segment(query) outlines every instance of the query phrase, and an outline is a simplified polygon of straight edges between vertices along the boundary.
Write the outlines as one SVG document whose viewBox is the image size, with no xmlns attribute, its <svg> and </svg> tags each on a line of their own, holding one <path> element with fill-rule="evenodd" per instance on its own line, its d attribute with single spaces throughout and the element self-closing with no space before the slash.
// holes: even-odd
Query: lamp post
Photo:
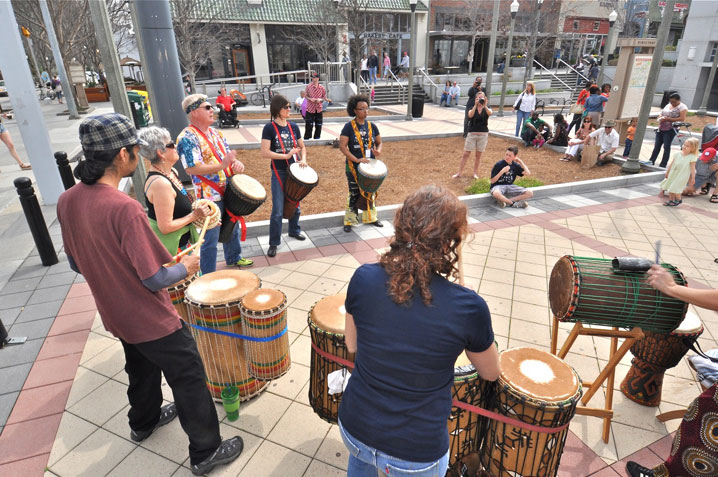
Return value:
<svg viewBox="0 0 718 477">
<path fill-rule="evenodd" d="M 714 56 L 708 79 L 706 85 L 700 106 L 696 113 L 699 116 L 705 116 L 707 111 L 707 104 L 709 99 L 716 73 L 716 70 L 718 66 L 718 51 Z"/>
<path fill-rule="evenodd" d="M 604 71 L 608 60 L 609 46 L 612 41 L 614 30 L 614 26 L 618 16 L 617 12 L 614 10 L 608 15 L 609 23 L 609 30 L 604 47 L 603 51 L 603 55 L 601 63 L 598 81 L 599 85 L 604 83 Z"/>
<path fill-rule="evenodd" d="M 511 21 L 510 24 L 506 56 L 503 75 L 502 86 L 498 116 L 503 118 L 504 114 L 504 103 L 508 77 L 508 73 L 510 66 L 511 55 L 513 35 L 516 15 L 519 8 L 519 4 L 517 0 L 514 0 L 510 6 Z"/>
<path fill-rule="evenodd" d="M 416 50 L 415 46 L 416 38 L 416 12 L 415 12 L 418 0 L 409 0 L 411 11 L 411 21 L 410 44 L 410 55 L 408 81 L 408 90 L 407 113 L 406 120 L 412 120 L 413 82 L 414 71 Z"/>
<path fill-rule="evenodd" d="M 525 70 L 524 72 L 523 85 L 524 89 L 527 81 L 532 78 L 533 65 L 536 49 L 536 45 L 540 20 L 541 7 L 544 1 L 545 0 L 537 0 L 537 12 L 533 30 L 532 33 L 532 39 L 531 46 L 528 57 L 526 59 Z"/>
</svg>

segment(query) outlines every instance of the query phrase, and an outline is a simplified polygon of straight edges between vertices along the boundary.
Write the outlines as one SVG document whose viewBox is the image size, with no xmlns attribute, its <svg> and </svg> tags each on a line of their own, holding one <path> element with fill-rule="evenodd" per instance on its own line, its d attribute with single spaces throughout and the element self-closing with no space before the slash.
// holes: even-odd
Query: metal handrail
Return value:
<svg viewBox="0 0 718 477">
<path fill-rule="evenodd" d="M 559 64 L 562 63 L 566 65 L 570 70 L 574 72 L 585 80 L 586 80 L 590 79 L 582 73 L 575 69 L 567 63 L 561 59 L 559 58 L 558 60 Z"/>
<path fill-rule="evenodd" d="M 418 70 L 421 74 L 422 85 L 423 87 L 424 78 L 428 79 L 431 85 L 432 91 L 431 97 L 433 102 L 435 99 L 438 86 L 431 78 L 426 72 L 424 68 L 418 68 Z"/>
<path fill-rule="evenodd" d="M 273 77 L 279 77 L 304 73 L 308 79 L 309 70 L 293 70 L 287 72 L 273 73 L 232 77 L 218 78 L 214 78 L 210 80 L 197 81 L 196 84 L 198 88 L 201 86 L 203 90 L 203 94 L 207 95 L 207 86 L 210 85 L 224 86 L 225 83 L 237 84 L 240 91 L 244 93 L 248 84 L 254 85 L 256 90 L 260 90 L 264 85 L 263 78 L 268 78 L 270 83 L 281 83 L 277 80 L 272 80 Z M 251 80 L 256 80 L 256 83 L 250 83 Z"/>
<path fill-rule="evenodd" d="M 533 61 L 540 67 L 547 72 L 565 86 L 565 87 L 573 92 L 575 88 L 572 87 L 567 84 L 557 76 L 539 62 L 535 59 Z"/>
</svg>

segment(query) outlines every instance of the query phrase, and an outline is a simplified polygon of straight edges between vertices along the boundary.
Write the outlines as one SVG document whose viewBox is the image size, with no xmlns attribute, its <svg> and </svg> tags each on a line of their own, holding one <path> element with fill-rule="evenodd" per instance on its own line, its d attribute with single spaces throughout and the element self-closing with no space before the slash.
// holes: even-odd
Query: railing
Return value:
<svg viewBox="0 0 718 477">
<path fill-rule="evenodd" d="M 549 74 L 551 76 L 557 80 L 562 84 L 568 89 L 573 92 L 575 88 L 570 86 L 553 73 L 547 68 L 534 58 L 534 63 Z"/>
<path fill-rule="evenodd" d="M 346 83 L 351 82 L 351 78 L 352 62 L 307 62 L 307 69 L 312 72 L 318 72 L 321 79 L 331 82 L 339 82 Z"/>
<path fill-rule="evenodd" d="M 584 80 L 584 81 L 588 81 L 589 78 L 577 70 L 561 59 L 559 57 L 558 62 L 559 64 L 562 63 L 567 66 L 570 70 L 574 72 Z"/>
<path fill-rule="evenodd" d="M 418 68 L 418 71 L 421 73 L 419 77 L 421 81 L 422 89 L 424 85 L 425 80 L 428 80 L 431 86 L 431 101 L 434 102 L 436 97 L 436 93 L 438 88 L 438 86 L 426 72 L 424 68 Z"/>
<path fill-rule="evenodd" d="M 217 78 L 196 82 L 197 89 L 206 95 L 209 89 L 211 95 L 216 94 L 217 89 L 231 85 L 232 89 L 237 89 L 244 94 L 249 87 L 249 92 L 260 90 L 266 85 L 270 84 L 293 83 L 299 83 L 306 84 L 309 80 L 309 70 L 293 70 L 293 71 L 233 77 Z"/>
</svg>

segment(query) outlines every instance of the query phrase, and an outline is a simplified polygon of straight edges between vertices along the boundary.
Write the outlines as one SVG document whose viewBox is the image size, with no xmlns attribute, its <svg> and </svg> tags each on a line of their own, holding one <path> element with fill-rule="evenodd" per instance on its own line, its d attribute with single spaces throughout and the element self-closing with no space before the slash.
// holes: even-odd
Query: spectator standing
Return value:
<svg viewBox="0 0 718 477">
<path fill-rule="evenodd" d="M 591 59 L 588 76 L 589 80 L 591 83 L 595 83 L 597 80 L 599 72 L 599 68 L 597 62 L 591 56 Z"/>
<path fill-rule="evenodd" d="M 583 75 L 584 73 L 584 66 L 583 61 L 579 58 L 577 62 L 573 67 L 576 71 L 578 73 L 576 81 L 576 86 L 578 87 L 585 79 Z"/>
<path fill-rule="evenodd" d="M 400 65 L 401 69 L 401 73 L 404 78 L 408 78 L 409 72 L 410 63 L 410 59 L 408 53 L 405 51 L 403 54 Z"/>
<path fill-rule="evenodd" d="M 473 84 L 469 89 L 467 103 L 465 107 L 464 126 L 463 137 L 466 138 L 468 133 L 468 111 L 473 107 L 474 103 L 475 97 L 478 91 L 483 91 L 485 94 L 485 88 L 481 87 L 482 79 L 480 76 L 477 76 Z"/>
<path fill-rule="evenodd" d="M 375 50 L 371 50 L 371 53 L 368 59 L 367 63 L 369 71 L 370 78 L 369 83 L 376 85 L 377 83 L 377 72 L 379 65 L 379 61 L 376 55 Z"/>
<path fill-rule="evenodd" d="M 369 83 L 369 72 L 367 55 L 363 53 L 362 57 L 360 71 L 361 76 L 365 82 Z"/>
<path fill-rule="evenodd" d="M 655 144 L 649 160 L 654 165 L 662 146 L 664 149 L 660 167 L 666 167 L 670 156 L 670 150 L 672 142 L 677 132 L 673 128 L 673 123 L 685 121 L 687 106 L 681 102 L 680 94 L 674 93 L 669 96 L 669 102 L 663 109 L 658 118 L 658 130 L 656 131 Z"/>
<path fill-rule="evenodd" d="M 382 75 L 386 82 L 390 80 L 391 72 L 391 60 L 388 52 L 384 52 L 383 61 L 383 68 Z"/>
<path fill-rule="evenodd" d="M 612 158 L 610 157 L 617 149 L 619 145 L 619 134 L 615 130 L 615 120 L 607 120 L 603 122 L 603 127 L 589 134 L 589 138 L 595 138 L 600 148 L 597 160 L 597 165 L 602 166 L 611 162 Z"/>
<path fill-rule="evenodd" d="M 468 134 L 465 141 L 464 151 L 460 163 L 458 171 L 452 178 L 457 178 L 461 177 L 463 169 L 472 151 L 475 151 L 475 158 L 473 172 L 473 179 L 479 179 L 479 170 L 482 154 L 485 150 L 488 142 L 488 118 L 493 113 L 486 103 L 486 98 L 484 93 L 479 91 L 476 96 L 474 103 L 468 114 L 469 119 L 468 124 Z"/>
<path fill-rule="evenodd" d="M 580 92 L 575 104 L 581 106 L 581 109 L 573 115 L 571 123 L 569 125 L 569 130 L 575 126 L 575 133 L 577 133 L 581 125 L 581 120 L 584 116 L 585 108 L 585 100 L 589 97 L 591 84 L 587 82 L 585 86 Z"/>
<path fill-rule="evenodd" d="M 192 176 L 196 198 L 213 200 L 223 214 L 224 212 L 223 196 L 231 173 L 242 173 L 245 167 L 236 157 L 235 152 L 231 150 L 221 132 L 211 127 L 214 121 L 214 111 L 206 96 L 199 94 L 193 94 L 183 98 L 182 108 L 187 115 L 190 125 L 179 134 L 177 142 L 177 150 L 186 172 Z M 214 272 L 216 268 L 218 243 L 220 227 L 215 227 L 206 231 L 205 238 L 200 250 L 201 256 L 200 268 L 203 274 Z M 254 261 L 241 257 L 241 245 L 238 227 L 234 227 L 230 238 L 223 246 L 225 261 L 228 266 L 249 267 Z"/>
<path fill-rule="evenodd" d="M 564 147 L 568 145 L 569 127 L 562 114 L 555 114 L 554 119 L 553 135 L 545 142 L 554 146 L 559 146 Z"/>
<path fill-rule="evenodd" d="M 195 341 L 187 325 L 180 319 L 165 288 L 198 271 L 197 256 L 183 256 L 178 264 L 165 267 L 172 257 L 151 230 L 144 211 L 138 202 L 118 190 L 120 179 L 132 175 L 139 161 L 138 147 L 147 144 L 139 138 L 130 120 L 122 115 L 111 113 L 85 118 L 78 129 L 85 159 L 78 164 L 74 172 L 81 181 L 60 196 L 57 206 L 57 216 L 61 226 L 64 248 L 71 268 L 84 276 L 89 286 L 105 328 L 120 340 L 125 356 L 125 368 L 129 381 L 127 392 L 130 408 L 128 415 L 131 440 L 136 443 L 144 441 L 156 430 L 179 416 L 182 428 L 189 437 L 190 468 L 194 475 L 202 475 L 212 470 L 216 465 L 231 462 L 243 451 L 243 440 L 237 436 L 222 442 L 216 409 L 205 382 L 205 370 Z M 161 382 L 164 374 L 175 402 L 164 406 Z"/>
<path fill-rule="evenodd" d="M 660 190 L 669 192 L 669 200 L 663 203 L 664 206 L 679 206 L 682 202 L 681 195 L 686 186 L 693 188 L 695 186 L 696 166 L 696 162 L 698 159 L 698 153 L 699 141 L 695 138 L 689 138 L 683 145 L 681 151 L 673 154 L 672 161 L 668 167 L 665 174 L 665 179 L 659 184 Z"/>
<path fill-rule="evenodd" d="M 543 143 L 547 137 L 551 134 L 551 128 L 545 121 L 541 119 L 537 111 L 533 111 L 528 119 L 524 123 L 521 133 L 521 138 L 524 142 L 526 147 L 532 145 L 536 146 Z"/>
<path fill-rule="evenodd" d="M 441 96 L 440 102 L 440 106 L 443 106 L 445 103 L 448 107 L 448 101 L 450 93 L 449 92 L 451 88 L 451 82 L 447 80 L 445 86 L 444 90 Z"/>
<path fill-rule="evenodd" d="M 319 73 L 312 73 L 312 81 L 306 88 L 306 95 L 307 107 L 305 119 L 305 126 L 304 141 L 308 140 L 312 138 L 312 132 L 314 128 L 314 139 L 320 139 L 323 122 L 323 101 L 328 98 L 324 86 L 319 83 Z"/>
<path fill-rule="evenodd" d="M 601 116 L 603 111 L 604 103 L 608 101 L 608 98 L 600 95 L 600 90 L 597 85 L 592 85 L 589 90 L 590 94 L 585 102 L 585 106 L 586 116 L 591 117 L 593 124 L 598 125 L 601 121 Z"/>
<path fill-rule="evenodd" d="M 624 146 L 623 157 L 626 158 L 629 156 L 636 130 L 637 118 L 633 117 L 630 121 L 627 129 L 627 133 Z"/>
<path fill-rule="evenodd" d="M 536 99 L 534 82 L 527 82 L 525 90 L 518 97 L 513 106 L 517 114 L 517 118 L 515 135 L 518 137 L 524 124 L 536 107 Z"/>
<path fill-rule="evenodd" d="M 29 164 L 23 162 L 20 158 L 17 152 L 11 137 L 10 133 L 4 125 L 1 119 L 8 116 L 5 114 L 0 115 L 0 139 L 5 145 L 9 149 L 10 154 L 19 166 L 21 170 L 31 170 L 32 166 Z"/>
<path fill-rule="evenodd" d="M 450 88 L 449 93 L 449 98 L 447 106 L 451 106 L 452 100 L 454 104 L 458 106 L 458 101 L 460 94 L 460 89 L 457 84 L 457 82 L 454 82 L 452 87 Z"/>
<path fill-rule="evenodd" d="M 611 86 L 609 83 L 605 83 L 601 85 L 601 95 L 607 98 L 610 98 Z"/>
<path fill-rule="evenodd" d="M 514 185 L 516 178 L 521 176 L 530 175 L 530 171 L 523 161 L 518 156 L 518 147 L 514 146 L 510 146 L 506 151 L 504 159 L 497 162 L 493 167 L 491 173 L 491 187 L 490 192 L 501 208 L 508 206 L 516 208 L 525 208 L 529 205 L 525 201 L 533 196 L 533 192 L 525 188 Z"/>
</svg>

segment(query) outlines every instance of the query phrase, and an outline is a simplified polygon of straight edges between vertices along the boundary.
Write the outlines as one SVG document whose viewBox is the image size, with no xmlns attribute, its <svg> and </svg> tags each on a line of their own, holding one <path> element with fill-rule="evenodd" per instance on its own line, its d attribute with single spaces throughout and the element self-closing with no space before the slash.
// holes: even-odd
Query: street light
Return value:
<svg viewBox="0 0 718 477">
<path fill-rule="evenodd" d="M 502 86 L 498 116 L 503 118 L 504 114 L 504 103 L 508 77 L 508 72 L 510 65 L 513 34 L 516 15 L 519 9 L 519 4 L 517 0 L 514 0 L 510 6 L 511 19 L 509 31 L 508 43 L 503 75 Z"/>
<path fill-rule="evenodd" d="M 608 15 L 609 23 L 609 32 L 607 36 L 603 51 L 603 55 L 600 68 L 598 84 L 603 84 L 604 78 L 604 71 L 607 64 L 608 58 L 608 50 L 609 46 L 612 41 L 613 34 L 614 30 L 614 26 L 618 16 L 617 12 L 614 10 Z"/>
<path fill-rule="evenodd" d="M 413 83 L 413 78 L 414 74 L 416 49 L 415 47 L 416 37 L 416 7 L 419 0 L 409 0 L 411 11 L 411 21 L 410 44 L 410 56 L 408 80 L 408 90 L 407 113 L 406 120 L 412 120 Z"/>
</svg>

